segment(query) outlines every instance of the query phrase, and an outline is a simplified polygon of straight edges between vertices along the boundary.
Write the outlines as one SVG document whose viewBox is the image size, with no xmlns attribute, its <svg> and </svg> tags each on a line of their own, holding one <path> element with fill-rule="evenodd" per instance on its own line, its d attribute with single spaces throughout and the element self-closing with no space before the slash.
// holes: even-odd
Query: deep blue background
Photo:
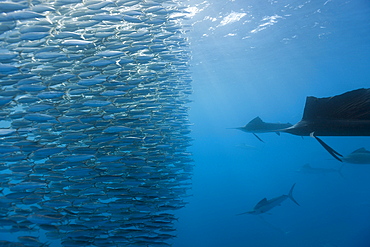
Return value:
<svg viewBox="0 0 370 247">
<path fill-rule="evenodd" d="M 191 105 L 190 120 L 194 123 L 192 135 L 194 139 L 192 150 L 195 162 L 192 195 L 187 206 L 178 212 L 178 236 L 173 243 L 175 247 L 253 246 L 300 247 L 366 247 L 370 246 L 370 165 L 343 164 L 342 177 L 338 173 L 326 174 L 304 174 L 295 172 L 307 162 L 314 167 L 338 169 L 342 164 L 335 160 L 311 137 L 302 138 L 286 134 L 277 135 L 273 133 L 259 135 L 266 143 L 259 142 L 252 134 L 226 128 L 243 126 L 257 115 L 267 122 L 288 122 L 295 123 L 301 119 L 306 96 L 327 97 L 343 93 L 350 90 L 370 86 L 370 2 L 366 0 L 350 1 L 271 1 L 261 0 L 247 1 L 243 0 L 227 1 L 193 1 L 189 4 L 197 11 L 188 21 L 193 27 L 189 33 L 192 53 L 193 101 Z M 265 197 L 269 199 L 287 193 L 295 182 L 294 198 L 300 203 L 300 207 L 288 200 L 261 217 L 250 215 L 235 216 L 236 214 L 251 210 L 258 201 Z M 370 148 L 370 137 L 322 137 L 326 142 L 339 152 L 346 155 L 360 147 Z M 222 25 L 224 18 L 233 12 L 246 14 L 240 20 Z"/>
</svg>

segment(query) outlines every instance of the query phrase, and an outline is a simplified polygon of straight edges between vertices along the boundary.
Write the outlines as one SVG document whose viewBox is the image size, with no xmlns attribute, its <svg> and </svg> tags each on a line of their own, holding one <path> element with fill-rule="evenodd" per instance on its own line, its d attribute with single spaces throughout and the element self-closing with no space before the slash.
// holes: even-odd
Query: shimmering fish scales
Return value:
<svg viewBox="0 0 370 247">
<path fill-rule="evenodd" d="M 41 14 L 31 11 L 24 10 L 20 10 L 20 11 L 11 12 L 6 14 L 7 13 L 0 14 L 0 21 L 4 21 L 4 22 L 8 21 L 17 20 L 22 20 L 36 18 L 44 18 L 45 16 Z"/>
<path fill-rule="evenodd" d="M 18 72 L 18 68 L 12 65 L 6 64 L 1 64 L 0 62 L 0 76 L 1 74 L 5 75 L 9 75 L 14 74 Z"/>
<path fill-rule="evenodd" d="M 134 130 L 132 128 L 124 126 L 111 126 L 109 127 L 103 130 L 105 131 L 102 132 L 110 133 L 125 132 Z"/>
<path fill-rule="evenodd" d="M 5 13 L 19 10 L 26 9 L 28 5 L 16 3 L 11 2 L 7 2 L 3 1 L 5 2 L 0 2 L 0 12 L 5 12 Z"/>
<path fill-rule="evenodd" d="M 53 120 L 56 118 L 52 116 L 51 115 L 38 113 L 33 113 L 35 114 L 29 114 L 25 115 L 25 117 L 24 118 L 31 121 L 39 122 L 43 122 L 51 120 Z"/>
<path fill-rule="evenodd" d="M 93 42 L 92 41 L 82 40 L 72 39 L 74 40 L 66 40 L 61 43 L 62 45 L 67 46 L 84 46 L 93 44 Z"/>
<path fill-rule="evenodd" d="M 18 231 L 25 237 L 29 236 L 29 229 L 46 231 L 46 237 L 70 245 L 102 245 L 101 236 L 109 236 L 108 244 L 128 243 L 132 245 L 167 245 L 166 241 L 172 237 L 161 233 L 161 229 L 165 228 L 167 232 L 174 231 L 173 218 L 162 218 L 156 217 L 164 210 L 174 210 L 184 206 L 182 199 L 189 186 L 188 180 L 191 174 L 191 165 L 186 150 L 190 146 L 189 129 L 185 105 L 189 102 L 187 98 L 191 91 L 187 63 L 189 56 L 180 23 L 167 17 L 178 10 L 172 0 L 165 0 L 172 8 L 163 8 L 162 3 L 143 1 L 97 2 L 93 0 L 59 0 L 33 6 L 26 4 L 0 14 L 0 34 L 9 31 L 0 51 L 0 105 L 3 117 L 9 124 L 9 128 L 3 128 L 0 132 L 3 142 L 0 148 L 2 159 L 8 165 L 0 167 L 6 174 L 1 174 L 4 195 L 0 199 L 3 204 L 2 215 L 9 221 L 0 223 Z M 45 244 L 34 242 L 35 247 Z M 153 6 L 161 7 L 147 10 Z"/>
<path fill-rule="evenodd" d="M 46 148 L 43 148 L 39 149 L 34 152 L 33 151 L 33 155 L 46 157 L 52 155 L 59 153 L 65 150 L 65 148 L 59 147 L 50 147 Z"/>
<path fill-rule="evenodd" d="M 4 136 L 11 135 L 15 133 L 16 133 L 17 130 L 15 129 L 0 129 L 0 136 Z"/>
<path fill-rule="evenodd" d="M 80 154 L 82 155 L 73 155 L 65 158 L 65 161 L 74 162 L 79 162 L 87 160 L 94 158 L 94 155 L 86 155 Z"/>
<path fill-rule="evenodd" d="M 27 219 L 31 222 L 37 224 L 59 224 L 62 219 L 63 218 L 54 217 L 46 215 L 38 214 L 33 214 L 27 217 Z"/>
</svg>

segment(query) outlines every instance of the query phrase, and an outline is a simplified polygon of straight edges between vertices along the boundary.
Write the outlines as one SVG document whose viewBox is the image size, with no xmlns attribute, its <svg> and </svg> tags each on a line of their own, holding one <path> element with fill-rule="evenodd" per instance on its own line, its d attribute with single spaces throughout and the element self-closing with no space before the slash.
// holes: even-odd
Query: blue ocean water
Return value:
<svg viewBox="0 0 370 247">
<path fill-rule="evenodd" d="M 366 0 L 352 1 L 274 1 L 268 0 L 201 1 L 191 0 L 186 2 L 123 0 L 101 2 L 84 0 L 32 1 L 1 1 L 9 11 L 0 14 L 1 66 L 1 145 L 0 246 L 131 246 L 172 246 L 176 247 L 241 246 L 370 247 L 370 224 L 369 165 L 341 164 L 326 152 L 314 138 L 271 133 L 259 134 L 264 143 L 252 135 L 231 128 L 243 126 L 257 116 L 268 122 L 296 123 L 301 119 L 306 96 L 329 97 L 355 89 L 369 87 L 370 4 Z M 361 146 L 370 149 L 369 137 L 322 137 L 324 141 L 345 156 Z M 263 198 L 271 199 L 288 193 L 294 183 L 293 196 L 300 206 L 287 199 L 267 213 L 260 215 L 238 214 L 249 211 Z M 301 169 L 305 164 L 333 171 L 321 174 L 306 174 Z M 187 113 L 190 78 L 188 64 L 193 82 L 190 109 Z M 188 112 L 191 124 L 192 146 L 188 145 Z M 187 11 L 186 27 L 181 28 L 182 9 Z M 29 30 L 42 24 L 41 31 L 35 33 Z M 187 186 L 192 173 L 191 190 Z M 188 151 L 193 154 L 191 164 Z M 182 200 L 185 193 L 186 207 Z"/>
<path fill-rule="evenodd" d="M 233 1 L 190 1 L 192 15 L 189 21 L 193 28 L 189 33 L 191 43 L 193 90 L 190 119 L 194 125 L 192 129 L 193 145 L 191 149 L 195 163 L 189 204 L 178 212 L 176 247 L 252 246 L 305 247 L 366 247 L 370 246 L 370 179 L 370 165 L 344 164 L 340 173 L 308 174 L 296 172 L 306 163 L 313 167 L 339 169 L 342 164 L 330 156 L 313 138 L 307 137 L 302 138 L 286 134 L 277 135 L 273 133 L 259 135 L 266 143 L 261 142 L 251 134 L 227 128 L 243 126 L 257 115 L 267 122 L 295 123 L 301 120 L 306 96 L 327 97 L 337 95 L 354 89 L 370 87 L 370 3 L 366 1 L 326 1 L 248 1 L 237 0 Z M 269 199 L 287 193 L 294 182 L 296 184 L 293 194 L 301 206 L 297 206 L 289 199 L 262 216 L 236 214 L 250 210 L 263 198 Z M 322 137 L 326 142 L 342 154 L 348 154 L 361 147 L 370 148 L 369 137 Z"/>
</svg>

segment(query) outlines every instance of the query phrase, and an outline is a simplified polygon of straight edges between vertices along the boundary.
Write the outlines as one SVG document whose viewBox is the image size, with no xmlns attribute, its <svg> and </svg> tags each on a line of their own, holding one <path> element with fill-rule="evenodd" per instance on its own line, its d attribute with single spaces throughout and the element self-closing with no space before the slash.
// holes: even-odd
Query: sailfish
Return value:
<svg viewBox="0 0 370 247">
<path fill-rule="evenodd" d="M 292 126 L 292 124 L 288 123 L 270 123 L 264 122 L 261 118 L 257 116 L 248 123 L 243 127 L 231 128 L 234 129 L 238 129 L 248 133 L 252 133 L 256 138 L 262 142 L 265 142 L 255 133 L 263 133 L 274 132 L 279 135 L 280 135 L 280 130 L 283 129 L 287 129 L 287 128 Z"/>
<path fill-rule="evenodd" d="M 319 136 L 370 136 L 370 89 L 362 88 L 331 97 L 319 98 L 312 96 L 307 97 L 302 120 L 290 127 L 278 131 L 301 136 L 309 136 L 313 137 L 336 159 L 342 162 L 342 155 L 336 151 L 319 138 Z"/>
<path fill-rule="evenodd" d="M 250 211 L 245 212 L 237 214 L 237 215 L 250 214 L 261 214 L 266 212 L 277 206 L 280 206 L 282 202 L 289 198 L 290 199 L 296 204 L 299 206 L 300 206 L 298 202 L 293 198 L 293 190 L 295 186 L 295 184 L 293 184 L 288 194 L 289 195 L 282 195 L 268 200 L 267 198 L 264 198 L 256 204 L 254 208 Z"/>
</svg>

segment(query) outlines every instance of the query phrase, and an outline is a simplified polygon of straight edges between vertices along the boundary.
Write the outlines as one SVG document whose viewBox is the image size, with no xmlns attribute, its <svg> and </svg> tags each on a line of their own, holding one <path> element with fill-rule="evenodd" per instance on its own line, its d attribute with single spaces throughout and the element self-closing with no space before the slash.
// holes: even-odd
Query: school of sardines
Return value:
<svg viewBox="0 0 370 247">
<path fill-rule="evenodd" d="M 188 64 L 190 57 L 186 35 L 187 27 L 183 22 L 186 16 L 185 7 L 172 0 L 24 0 L 18 1 L 0 1 L 0 246 L 169 246 L 176 235 L 174 224 L 176 220 L 174 212 L 185 205 L 192 171 L 192 160 L 188 148 L 191 142 L 190 125 L 187 114 L 191 84 Z"/>
</svg>

